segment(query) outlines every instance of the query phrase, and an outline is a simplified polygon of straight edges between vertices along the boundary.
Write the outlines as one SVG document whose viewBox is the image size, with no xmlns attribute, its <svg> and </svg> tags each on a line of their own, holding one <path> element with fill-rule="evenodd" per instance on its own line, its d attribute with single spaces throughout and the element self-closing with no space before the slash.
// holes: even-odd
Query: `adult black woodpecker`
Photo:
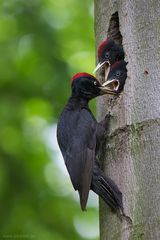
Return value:
<svg viewBox="0 0 160 240">
<path fill-rule="evenodd" d="M 112 39 L 107 38 L 107 39 L 101 42 L 98 48 L 98 63 L 94 71 L 95 72 L 99 69 L 101 69 L 103 65 L 104 67 L 104 72 L 105 76 L 104 77 L 106 82 L 108 76 L 109 70 L 110 72 L 110 67 L 113 63 L 117 61 L 124 60 L 124 51 L 122 47 L 114 42 Z"/>
<path fill-rule="evenodd" d="M 88 103 L 91 99 L 104 94 L 115 94 L 115 92 L 100 84 L 96 78 L 87 73 L 78 73 L 72 77 L 72 82 L 71 86 L 72 90 L 71 96 L 68 101 L 59 119 L 57 129 L 57 140 L 65 162 L 73 186 L 79 193 L 81 209 L 85 211 L 90 189 L 92 190 L 97 194 L 115 211 L 123 214 L 122 194 L 119 189 L 113 181 L 103 173 L 96 163 L 96 155 L 100 141 L 107 130 L 108 122 L 108 116 L 103 121 L 98 123 L 89 108 Z"/>
<path fill-rule="evenodd" d="M 119 93 L 123 90 L 126 78 L 127 78 L 127 70 L 126 65 L 129 63 L 121 59 L 121 61 L 118 61 L 111 65 L 110 72 L 109 72 L 107 80 L 102 86 L 106 87 L 112 91 L 116 91 L 114 92 Z"/>
</svg>

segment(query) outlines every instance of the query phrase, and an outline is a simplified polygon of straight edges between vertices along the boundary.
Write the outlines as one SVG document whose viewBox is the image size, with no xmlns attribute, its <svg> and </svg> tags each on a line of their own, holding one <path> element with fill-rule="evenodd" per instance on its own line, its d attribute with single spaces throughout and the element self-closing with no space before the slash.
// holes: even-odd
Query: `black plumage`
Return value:
<svg viewBox="0 0 160 240">
<path fill-rule="evenodd" d="M 105 88 L 101 86 L 97 79 L 90 75 L 86 73 L 80 73 L 75 75 L 72 79 L 72 93 L 59 119 L 57 130 L 57 137 L 59 146 L 61 151 L 74 188 L 76 190 L 79 192 L 81 208 L 85 211 L 88 198 L 89 191 L 92 190 L 97 194 L 114 210 L 121 210 L 123 213 L 122 194 L 114 182 L 109 178 L 105 176 L 101 169 L 97 166 L 96 161 L 96 155 L 98 148 L 98 144 L 101 139 L 107 130 L 108 123 L 107 122 L 107 118 L 99 123 L 96 120 L 88 106 L 88 102 L 93 98 L 103 94 L 108 93 Z"/>
<path fill-rule="evenodd" d="M 103 76 L 105 81 L 107 80 L 110 69 L 113 64 L 118 61 L 124 60 L 125 54 L 122 46 L 119 45 L 114 42 L 114 40 L 107 38 L 106 40 L 102 41 L 98 48 L 98 63 L 94 71 L 95 73 L 98 69 L 99 70 L 101 71 L 99 73 Z"/>
<path fill-rule="evenodd" d="M 102 41 L 98 48 L 98 61 L 102 63 L 103 62 L 108 61 L 110 64 L 111 65 L 115 62 L 117 61 L 124 60 L 124 54 L 125 56 L 124 52 L 123 47 L 115 43 L 114 40 L 110 39 L 105 39 L 107 40 Z"/>
<path fill-rule="evenodd" d="M 112 90 L 115 90 L 116 93 L 120 93 L 123 90 L 126 78 L 127 78 L 127 70 L 126 65 L 129 64 L 125 61 L 123 60 L 115 62 L 112 66 L 111 65 L 110 71 L 108 75 L 107 81 L 102 85 L 105 86 L 106 86 Z"/>
</svg>

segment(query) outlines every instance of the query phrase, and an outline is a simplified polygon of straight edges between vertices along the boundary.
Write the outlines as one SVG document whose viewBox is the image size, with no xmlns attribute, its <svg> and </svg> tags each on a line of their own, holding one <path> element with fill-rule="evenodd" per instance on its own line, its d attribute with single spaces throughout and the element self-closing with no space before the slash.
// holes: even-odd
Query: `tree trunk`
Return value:
<svg viewBox="0 0 160 240">
<path fill-rule="evenodd" d="M 118 43 L 122 43 L 126 54 L 128 73 L 128 77 L 122 94 L 118 97 L 100 97 L 97 105 L 99 121 L 109 112 L 113 117 L 111 120 L 109 136 L 101 150 L 101 160 L 103 157 L 103 168 L 106 174 L 112 178 L 119 187 L 123 194 L 124 211 L 132 220 L 132 224 L 127 223 L 124 219 L 122 223 L 117 216 L 111 212 L 104 202 L 100 200 L 100 240 L 153 240 L 160 240 L 160 21 L 160 1 L 154 0 L 123 0 L 119 1 L 113 0 L 95 0 L 95 28 L 97 45 L 108 36 L 112 37 Z"/>
</svg>

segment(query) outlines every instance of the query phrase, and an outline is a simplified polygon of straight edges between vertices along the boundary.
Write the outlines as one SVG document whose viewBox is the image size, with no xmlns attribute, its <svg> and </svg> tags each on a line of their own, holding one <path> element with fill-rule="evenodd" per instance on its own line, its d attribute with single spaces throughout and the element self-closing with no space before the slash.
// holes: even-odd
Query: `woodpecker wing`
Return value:
<svg viewBox="0 0 160 240">
<path fill-rule="evenodd" d="M 84 149 L 85 146 L 82 143 L 81 146 L 75 144 L 73 144 L 71 148 L 72 148 L 71 152 L 67 155 L 65 160 L 66 166 L 68 170 L 72 183 L 76 191 L 77 189 L 79 193 L 81 206 L 82 210 L 85 210 L 86 205 L 91 184 L 92 174 L 93 169 L 94 151 L 88 148 Z M 75 150 L 77 149 L 77 145 L 79 149 L 80 150 Z"/>
<path fill-rule="evenodd" d="M 66 127 L 62 132 L 58 134 L 58 140 L 65 162 L 68 171 L 73 185 L 76 191 L 78 190 L 80 197 L 80 201 L 82 210 L 85 210 L 86 205 L 91 184 L 93 168 L 93 164 L 95 159 L 96 137 L 95 128 L 96 122 L 93 117 L 91 113 L 88 109 L 83 108 L 79 111 L 70 112 L 66 111 L 62 114 L 61 119 L 61 124 Z"/>
</svg>

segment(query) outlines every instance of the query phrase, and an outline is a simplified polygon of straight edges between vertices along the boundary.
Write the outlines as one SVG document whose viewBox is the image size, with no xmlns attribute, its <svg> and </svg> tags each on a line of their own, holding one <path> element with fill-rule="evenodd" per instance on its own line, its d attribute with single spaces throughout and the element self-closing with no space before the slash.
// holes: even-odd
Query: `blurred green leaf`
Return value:
<svg viewBox="0 0 160 240">
<path fill-rule="evenodd" d="M 93 7 L 93 1 L 89 0 L 78 1 L 70 0 L 65 1 L 61 0 L 57 1 L 53 0 L 16 0 L 12 1 L 0 0 L 0 50 L 1 54 L 0 63 L 0 136 L 1 140 L 0 151 L 0 195 L 1 201 L 0 210 L 1 214 L 0 225 L 0 237 L 7 239 L 15 238 L 38 239 L 74 240 L 83 239 L 97 239 L 97 231 L 91 231 L 99 228 L 97 221 L 98 215 L 97 208 L 92 206 L 87 213 L 82 213 L 77 198 L 78 194 L 74 192 L 68 176 L 64 171 L 64 164 L 60 154 L 57 149 L 54 130 L 53 134 L 53 140 L 50 145 L 49 138 L 52 137 L 46 129 L 50 129 L 50 125 L 56 124 L 58 117 L 70 94 L 70 79 L 72 75 L 79 71 L 85 71 L 92 72 L 95 63 L 94 48 Z M 95 103 L 92 103 L 92 108 L 95 109 Z M 89 230 L 85 226 L 89 226 Z"/>
</svg>

